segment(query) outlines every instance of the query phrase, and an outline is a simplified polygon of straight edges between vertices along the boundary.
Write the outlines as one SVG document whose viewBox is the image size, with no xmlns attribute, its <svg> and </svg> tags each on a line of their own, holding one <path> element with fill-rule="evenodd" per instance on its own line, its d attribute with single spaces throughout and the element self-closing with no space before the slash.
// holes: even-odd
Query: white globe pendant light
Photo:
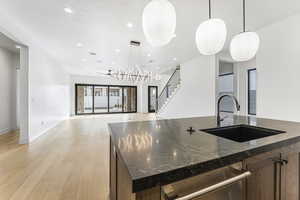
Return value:
<svg viewBox="0 0 300 200">
<path fill-rule="evenodd" d="M 251 60 L 253 58 L 254 58 L 259 48 L 260 42 L 259 35 L 255 32 L 248 32 L 247 33 L 246 28 L 245 7 L 245 0 L 243 0 L 243 32 L 233 37 L 231 41 L 230 48 L 230 52 L 233 59 L 240 62 Z"/>
<path fill-rule="evenodd" d="M 236 61 L 237 61 L 241 62 L 250 60 L 255 57 L 256 54 L 258 50 L 260 41 L 258 34 L 254 32 L 244 32 L 235 36 L 232 40 L 230 46 L 230 51 L 232 58 Z"/>
<path fill-rule="evenodd" d="M 174 6 L 167 0 L 152 0 L 152 1 L 148 3 L 144 9 L 143 14 L 143 29 L 145 36 L 147 40 L 152 46 L 157 47 L 163 46 L 167 44 L 174 38 L 176 26 L 176 12 Z"/>
<path fill-rule="evenodd" d="M 201 54 L 206 55 L 212 55 L 216 54 L 222 50 L 224 46 L 226 40 L 227 34 L 227 30 L 225 22 L 221 19 L 211 18 L 211 0 L 209 0 L 209 20 L 206 21 L 200 24 L 196 32 L 196 44 L 198 49 Z"/>
</svg>

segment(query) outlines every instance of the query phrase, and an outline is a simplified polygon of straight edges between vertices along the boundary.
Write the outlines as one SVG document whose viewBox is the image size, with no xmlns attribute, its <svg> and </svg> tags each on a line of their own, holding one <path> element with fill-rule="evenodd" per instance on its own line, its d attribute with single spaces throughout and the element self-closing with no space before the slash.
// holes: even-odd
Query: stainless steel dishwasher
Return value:
<svg viewBox="0 0 300 200">
<path fill-rule="evenodd" d="M 167 185 L 162 188 L 162 199 L 167 200 L 245 200 L 245 178 L 252 175 L 250 171 L 242 170 L 242 163 L 238 163 L 233 165 L 222 168 L 215 170 L 193 177 Z"/>
</svg>

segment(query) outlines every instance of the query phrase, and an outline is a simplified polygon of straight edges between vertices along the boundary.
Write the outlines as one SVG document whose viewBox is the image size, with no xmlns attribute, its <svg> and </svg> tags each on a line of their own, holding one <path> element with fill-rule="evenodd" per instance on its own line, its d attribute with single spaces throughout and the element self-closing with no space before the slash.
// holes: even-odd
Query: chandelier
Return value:
<svg viewBox="0 0 300 200">
<path fill-rule="evenodd" d="M 154 73 L 149 71 L 143 70 L 137 66 L 136 65 L 136 69 L 126 71 L 122 70 L 119 70 L 111 75 L 118 80 L 122 81 L 141 82 L 146 82 L 157 81 L 161 80 L 160 75 Z"/>
<path fill-rule="evenodd" d="M 140 50 L 141 43 L 137 41 L 131 41 L 129 45 L 130 48 L 128 60 L 128 65 L 126 69 L 111 69 L 106 73 L 103 75 L 109 76 L 116 79 L 120 81 L 128 81 L 136 83 L 139 82 L 146 82 L 159 81 L 161 80 L 161 76 L 157 73 L 152 71 L 145 70 L 141 60 L 142 56 L 141 55 L 141 48 Z"/>
</svg>

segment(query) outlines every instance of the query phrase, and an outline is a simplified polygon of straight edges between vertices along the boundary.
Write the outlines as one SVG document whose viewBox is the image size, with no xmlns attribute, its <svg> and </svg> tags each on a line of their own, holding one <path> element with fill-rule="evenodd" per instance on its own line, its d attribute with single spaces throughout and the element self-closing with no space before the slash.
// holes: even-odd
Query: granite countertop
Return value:
<svg viewBox="0 0 300 200">
<path fill-rule="evenodd" d="M 241 116 L 236 116 L 229 118 L 222 122 L 221 126 L 226 126 L 244 124 L 273 129 L 281 130 L 287 132 L 280 134 L 242 143 L 219 137 L 200 131 L 200 129 L 214 128 L 217 127 L 216 118 L 212 117 L 202 117 L 178 119 L 135 122 L 109 124 L 111 134 L 111 138 L 117 149 L 119 155 L 127 167 L 133 183 L 133 192 L 137 192 L 159 185 L 163 185 L 228 165 L 238 162 L 252 156 L 291 144 L 300 141 L 300 123 Z M 185 130 L 192 126 L 196 131 L 191 134 Z"/>
</svg>

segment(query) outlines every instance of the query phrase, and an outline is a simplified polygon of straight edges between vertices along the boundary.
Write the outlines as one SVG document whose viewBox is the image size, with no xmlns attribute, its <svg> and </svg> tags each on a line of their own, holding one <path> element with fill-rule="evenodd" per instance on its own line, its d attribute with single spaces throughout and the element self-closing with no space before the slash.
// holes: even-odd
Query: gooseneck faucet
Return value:
<svg viewBox="0 0 300 200">
<path fill-rule="evenodd" d="M 220 126 L 221 121 L 225 120 L 223 119 L 221 119 L 220 114 L 220 104 L 223 98 L 228 97 L 229 97 L 234 101 L 237 111 L 240 111 L 240 103 L 239 105 L 238 101 L 235 96 L 226 94 L 227 95 L 223 95 L 219 97 L 217 105 L 217 125 Z"/>
</svg>

